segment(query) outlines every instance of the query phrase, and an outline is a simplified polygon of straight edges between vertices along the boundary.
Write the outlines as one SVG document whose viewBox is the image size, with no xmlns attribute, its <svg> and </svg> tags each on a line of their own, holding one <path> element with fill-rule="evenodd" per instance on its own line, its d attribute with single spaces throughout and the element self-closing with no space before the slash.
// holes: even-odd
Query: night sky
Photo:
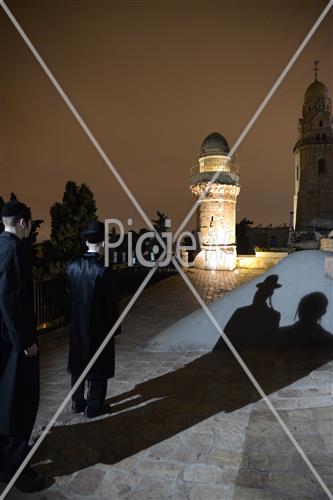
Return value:
<svg viewBox="0 0 333 500">
<path fill-rule="evenodd" d="M 7 4 L 148 215 L 154 218 L 156 209 L 170 215 L 175 229 L 193 204 L 194 198 L 189 189 L 189 170 L 196 161 L 202 140 L 211 132 L 218 131 L 226 137 L 231 147 L 325 6 L 327 1 L 315 0 L 166 1 L 54 0 L 7 0 Z M 140 217 L 8 19 L 0 7 L 0 194 L 6 198 L 11 191 L 32 207 L 34 218 L 44 218 L 47 222 L 39 234 L 43 239 L 49 236 L 49 206 L 61 200 L 66 180 L 86 182 L 94 192 L 101 217 L 134 218 L 136 228 L 145 226 Z M 287 222 L 292 205 L 294 178 L 292 149 L 297 137 L 297 123 L 300 116 L 305 89 L 313 80 L 313 59 L 320 59 L 318 78 L 333 91 L 333 14 L 332 10 L 322 24 L 251 131 L 238 150 L 241 167 L 241 189 L 237 209 L 238 220 L 246 216 L 259 224 Z M 196 226 L 194 218 L 189 228 Z"/>
</svg>

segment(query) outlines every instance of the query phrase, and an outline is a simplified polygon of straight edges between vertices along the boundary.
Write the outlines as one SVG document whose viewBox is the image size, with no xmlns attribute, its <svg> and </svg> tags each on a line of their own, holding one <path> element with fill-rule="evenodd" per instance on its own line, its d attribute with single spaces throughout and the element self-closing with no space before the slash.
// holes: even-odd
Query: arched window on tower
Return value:
<svg viewBox="0 0 333 500">
<path fill-rule="evenodd" d="M 318 174 L 324 174 L 326 172 L 327 162 L 326 158 L 319 158 L 317 163 L 318 169 Z"/>
<path fill-rule="evenodd" d="M 319 127 L 323 127 L 323 122 L 321 119 L 319 122 Z"/>
<path fill-rule="evenodd" d="M 322 136 L 322 141 L 326 141 L 326 135 L 325 132 Z"/>
</svg>

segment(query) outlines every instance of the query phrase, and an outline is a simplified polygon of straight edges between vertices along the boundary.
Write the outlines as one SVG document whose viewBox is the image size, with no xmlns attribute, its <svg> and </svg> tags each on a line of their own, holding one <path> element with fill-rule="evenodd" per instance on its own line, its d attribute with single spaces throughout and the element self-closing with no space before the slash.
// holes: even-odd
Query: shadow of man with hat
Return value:
<svg viewBox="0 0 333 500">
<path fill-rule="evenodd" d="M 326 314 L 328 306 L 328 299 L 322 292 L 316 291 L 303 296 L 299 303 L 296 312 L 297 321 L 293 324 L 280 328 L 279 335 L 279 344 L 283 347 L 299 347 L 311 349 L 333 348 L 333 336 L 329 331 L 325 330 L 321 324 L 322 317 Z"/>
<path fill-rule="evenodd" d="M 264 348 L 273 345 L 277 337 L 281 315 L 272 307 L 272 298 L 274 291 L 282 286 L 278 281 L 278 276 L 273 274 L 266 277 L 264 281 L 256 285 L 258 289 L 255 294 L 251 305 L 238 308 L 233 314 L 227 323 L 224 329 L 225 334 L 228 336 L 236 349 Z M 222 338 L 216 344 L 215 349 L 222 349 L 226 347 L 225 343 Z"/>
</svg>

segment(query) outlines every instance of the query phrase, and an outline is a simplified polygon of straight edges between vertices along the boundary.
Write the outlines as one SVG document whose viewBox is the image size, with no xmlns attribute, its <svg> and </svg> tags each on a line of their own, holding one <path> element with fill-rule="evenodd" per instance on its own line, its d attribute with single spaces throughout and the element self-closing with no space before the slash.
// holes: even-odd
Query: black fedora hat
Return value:
<svg viewBox="0 0 333 500">
<path fill-rule="evenodd" d="M 104 240 L 105 236 L 105 224 L 99 221 L 91 221 L 88 225 L 87 229 L 81 233 L 82 237 L 89 241 L 91 243 L 98 243 Z"/>
<path fill-rule="evenodd" d="M 272 289 L 276 289 L 281 287 L 282 285 L 278 283 L 278 275 L 273 274 L 268 276 L 267 276 L 263 282 L 257 284 L 256 286 L 260 289 L 265 288 L 269 290 Z"/>
</svg>

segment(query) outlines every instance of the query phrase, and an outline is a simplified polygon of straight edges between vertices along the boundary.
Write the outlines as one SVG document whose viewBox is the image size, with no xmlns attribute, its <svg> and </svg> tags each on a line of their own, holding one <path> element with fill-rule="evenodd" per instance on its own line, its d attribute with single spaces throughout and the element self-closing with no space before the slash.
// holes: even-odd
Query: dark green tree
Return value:
<svg viewBox="0 0 333 500">
<path fill-rule="evenodd" d="M 81 234 L 92 220 L 97 220 L 96 210 L 96 205 L 93 193 L 85 183 L 79 185 L 72 181 L 68 181 L 65 187 L 62 203 L 57 202 L 50 208 L 51 220 L 51 238 L 49 242 L 45 242 L 43 246 L 43 255 L 49 257 L 49 268 L 51 276 L 64 274 L 66 264 L 72 259 L 79 258 L 85 250 L 85 244 L 81 236 Z"/>
<path fill-rule="evenodd" d="M 166 220 L 169 218 L 164 213 L 160 212 L 157 209 L 157 214 L 158 218 L 152 220 L 155 230 L 160 234 L 163 232 L 167 231 L 168 229 L 166 226 Z"/>
<path fill-rule="evenodd" d="M 167 228 L 166 221 L 170 218 L 162 212 L 157 211 L 157 219 L 153 219 L 152 221 L 156 232 L 160 235 L 164 232 L 166 232 L 170 230 L 169 226 Z M 159 257 L 163 250 L 163 249 L 160 242 L 157 238 L 153 238 L 150 242 L 150 246 L 152 250 L 156 244 L 160 250 L 155 254 L 156 259 Z M 166 242 L 166 238 L 162 238 L 165 242 Z"/>
<path fill-rule="evenodd" d="M 40 253 L 40 247 L 41 249 L 40 243 L 37 242 L 38 235 L 38 231 L 44 220 L 40 219 L 32 220 L 31 230 L 27 239 L 26 237 L 26 242 L 29 248 L 30 253 L 32 261 L 34 274 L 39 274 L 38 270 L 43 267 L 42 259 Z"/>
</svg>

